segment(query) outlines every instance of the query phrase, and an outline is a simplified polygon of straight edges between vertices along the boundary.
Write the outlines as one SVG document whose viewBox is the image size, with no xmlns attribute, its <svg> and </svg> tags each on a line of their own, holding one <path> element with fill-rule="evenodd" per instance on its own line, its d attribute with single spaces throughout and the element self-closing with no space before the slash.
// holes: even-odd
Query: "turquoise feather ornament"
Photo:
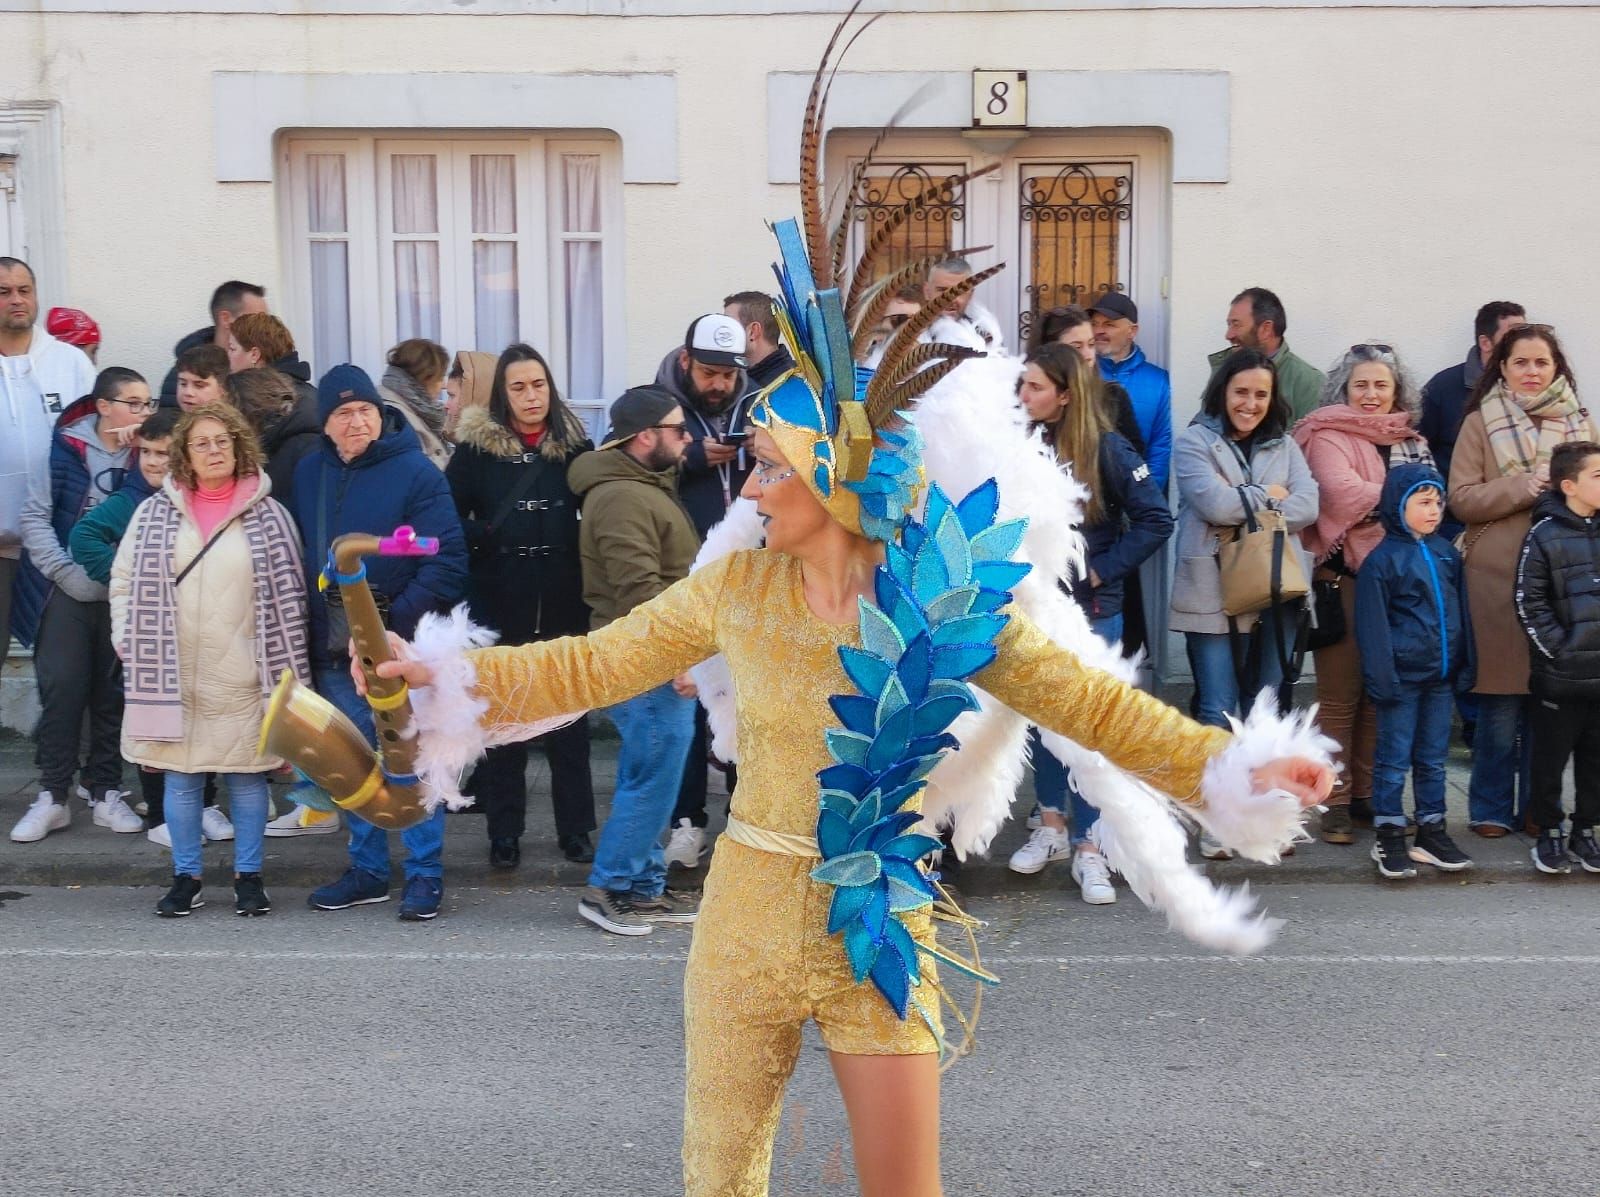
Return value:
<svg viewBox="0 0 1600 1197">
<path fill-rule="evenodd" d="M 995 642 L 1009 619 L 998 611 L 1011 601 L 1010 589 L 1030 568 L 1011 560 L 1027 524 L 1023 519 L 997 522 L 998 490 L 992 479 L 954 506 L 936 485 L 931 491 L 922 524 L 892 505 L 899 499 L 891 489 L 873 519 L 893 520 L 899 534 L 874 578 L 874 601 L 860 600 L 861 648 L 841 647 L 840 662 L 858 693 L 833 696 L 829 701 L 842 726 L 826 734 L 832 764 L 820 772 L 821 794 L 816 836 L 822 861 L 811 876 L 834 887 L 827 931 L 840 936 L 857 983 L 870 980 L 902 1019 L 913 1008 L 912 989 L 922 978 L 922 954 L 932 955 L 983 981 L 992 980 L 943 954 L 917 946 L 904 923 L 905 914 L 933 906 L 939 893 L 918 862 L 940 846 L 937 839 L 913 831 L 921 815 L 904 807 L 922 791 L 927 776 L 946 752 L 959 746 L 947 729 L 959 715 L 978 706 L 968 680 L 995 659 Z M 898 434 L 906 445 L 921 445 L 909 422 Z"/>
</svg>

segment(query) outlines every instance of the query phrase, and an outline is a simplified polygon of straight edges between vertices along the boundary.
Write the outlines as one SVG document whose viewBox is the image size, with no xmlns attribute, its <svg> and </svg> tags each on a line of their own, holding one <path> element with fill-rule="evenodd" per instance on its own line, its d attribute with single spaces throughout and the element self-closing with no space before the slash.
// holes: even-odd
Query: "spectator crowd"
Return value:
<svg viewBox="0 0 1600 1197">
<path fill-rule="evenodd" d="M 337 590 L 316 584 L 336 537 L 408 526 L 440 543 L 437 555 L 370 559 L 366 576 L 388 628 L 409 638 L 423 615 L 462 603 L 507 645 L 582 633 L 621 617 L 686 576 L 704 539 L 751 481 L 748 410 L 756 394 L 791 368 L 768 294 L 742 290 L 691 322 L 652 380 L 617 397 L 598 447 L 561 394 L 553 362 L 525 343 L 452 351 L 424 338 L 394 345 L 380 379 L 349 363 L 314 374 L 260 286 L 230 280 L 213 293 L 209 324 L 182 338 L 158 389 L 131 367 L 95 364 L 101 331 L 87 314 L 58 306 L 42 320 L 33 270 L 0 257 L 0 385 L 9 432 L 0 438 L 0 663 L 13 637 L 32 647 L 41 711 L 34 741 L 41 788 L 9 833 L 20 844 L 69 829 L 79 802 L 97 828 L 146 836 L 171 851 L 173 880 L 156 914 L 181 918 L 203 905 L 203 844 L 232 840 L 235 912 L 266 915 L 263 840 L 345 833 L 349 865 L 308 900 L 328 912 L 392 898 L 389 833 L 314 796 L 275 811 L 268 783 L 288 768 L 259 742 L 267 695 L 285 669 L 330 701 L 376 744 L 372 710 L 350 676 L 350 627 Z M 1037 315 L 1015 395 L 1040 449 L 1084 485 L 1085 567 L 1070 588 L 1096 634 L 1132 653 L 1151 644 L 1148 560 L 1172 552 L 1166 629 L 1182 634 L 1194 681 L 1191 714 L 1223 728 L 1265 696 L 1286 704 L 1309 660 L 1324 731 L 1337 742 L 1343 771 L 1315 830 L 1330 845 L 1364 843 L 1384 879 L 1472 865 L 1446 827 L 1445 761 L 1457 727 L 1473 753 L 1466 829 L 1486 839 L 1526 831 L 1539 871 L 1600 870 L 1600 428 L 1583 405 L 1557 333 L 1508 301 L 1479 308 L 1465 357 L 1420 386 L 1392 344 L 1354 343 L 1322 372 L 1290 350 L 1285 305 L 1272 291 L 1252 286 L 1233 298 L 1196 417 L 1175 429 L 1170 379 L 1140 348 L 1138 305 L 1119 291 Z M 696 897 L 668 885 L 670 869 L 695 867 L 709 850 L 708 766 L 737 786 L 737 770 L 711 756 L 707 719 L 686 676 L 604 711 L 621 738 L 610 816 L 597 828 L 588 716 L 530 742 L 493 748 L 465 785 L 484 814 L 489 864 L 516 870 L 526 832 L 529 749 L 547 758 L 559 851 L 592 869 L 578 913 L 615 935 L 695 919 Z M 1031 742 L 1037 806 L 1010 868 L 1030 874 L 1062 861 L 1088 903 L 1115 902 L 1111 871 L 1093 840 L 1096 813 L 1035 735 Z M 444 901 L 444 808 L 401 833 L 400 919 L 431 920 Z M 968 294 L 949 302 L 929 337 L 1003 351 L 999 322 Z M 887 306 L 877 342 L 973 271 L 953 257 Z M 1575 761 L 1575 810 L 1564 814 L 1561 785 Z M 1229 850 L 1202 836 L 1199 854 L 1222 859 Z"/>
</svg>

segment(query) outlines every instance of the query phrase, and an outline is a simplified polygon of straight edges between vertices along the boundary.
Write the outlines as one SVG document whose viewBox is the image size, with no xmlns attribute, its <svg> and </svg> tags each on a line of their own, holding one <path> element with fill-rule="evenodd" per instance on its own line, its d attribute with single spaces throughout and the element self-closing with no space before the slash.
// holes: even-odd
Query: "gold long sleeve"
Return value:
<svg viewBox="0 0 1600 1197">
<path fill-rule="evenodd" d="M 1017 608 L 1011 607 L 1011 621 L 997 642 L 998 659 L 975 678 L 977 685 L 1032 722 L 1101 753 L 1120 768 L 1180 802 L 1190 805 L 1200 805 L 1200 781 L 1207 761 L 1228 746 L 1232 738 L 1226 731 L 1196 724 L 1174 708 L 1104 672 L 1084 665 L 1077 656 L 1055 644 Z"/>
<path fill-rule="evenodd" d="M 475 694 L 490 704 L 481 721 L 486 728 L 523 725 L 561 714 L 605 707 L 657 687 L 717 653 L 713 623 L 727 573 L 722 561 L 689 576 L 621 618 L 589 634 L 515 646 L 496 646 L 469 653 L 477 675 Z"/>
</svg>

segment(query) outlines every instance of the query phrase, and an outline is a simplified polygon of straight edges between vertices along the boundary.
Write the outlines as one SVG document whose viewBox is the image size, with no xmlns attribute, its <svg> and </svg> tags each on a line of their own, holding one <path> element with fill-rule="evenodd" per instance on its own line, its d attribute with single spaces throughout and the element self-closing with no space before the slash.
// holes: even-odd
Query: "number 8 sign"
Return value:
<svg viewBox="0 0 1600 1197">
<path fill-rule="evenodd" d="M 974 127 L 1021 127 L 1027 125 L 1027 71 L 980 70 L 972 71 L 973 86 L 972 123 Z"/>
</svg>

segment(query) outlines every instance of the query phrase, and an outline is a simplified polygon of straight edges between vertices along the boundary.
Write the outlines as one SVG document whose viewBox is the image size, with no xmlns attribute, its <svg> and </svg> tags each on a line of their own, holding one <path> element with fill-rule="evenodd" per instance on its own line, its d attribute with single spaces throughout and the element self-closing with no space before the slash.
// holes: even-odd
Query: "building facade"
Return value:
<svg viewBox="0 0 1600 1197">
<path fill-rule="evenodd" d="M 412 334 L 491 352 L 520 337 L 550 355 L 562 386 L 592 422 L 625 386 L 650 379 L 691 318 L 738 289 L 771 287 L 767 219 L 796 210 L 796 149 L 804 90 L 844 0 L 0 0 L 0 247 L 37 265 L 44 304 L 84 307 L 105 330 L 100 361 L 163 373 L 177 338 L 207 322 L 206 296 L 224 278 L 262 282 L 318 372 L 347 358 L 375 370 L 389 344 Z M 1173 372 L 1176 421 L 1193 414 L 1232 294 L 1249 285 L 1271 286 L 1287 303 L 1291 346 L 1319 366 L 1358 340 L 1394 343 L 1423 377 L 1467 352 L 1474 309 L 1487 299 L 1514 298 L 1567 334 L 1581 385 L 1600 362 L 1585 333 L 1600 309 L 1600 284 L 1590 262 L 1600 143 L 1600 92 L 1591 87 L 1600 6 L 1559 1 L 1450 4 L 1256 0 L 884 0 L 882 20 L 856 43 L 832 89 L 826 162 L 837 178 L 910 99 L 880 151 L 863 223 L 916 183 L 995 163 L 999 169 L 949 192 L 902 236 L 906 246 L 994 247 L 977 259 L 1009 266 L 979 294 L 1016 345 L 1038 309 L 1115 286 L 1139 303 L 1144 349 Z"/>
</svg>

